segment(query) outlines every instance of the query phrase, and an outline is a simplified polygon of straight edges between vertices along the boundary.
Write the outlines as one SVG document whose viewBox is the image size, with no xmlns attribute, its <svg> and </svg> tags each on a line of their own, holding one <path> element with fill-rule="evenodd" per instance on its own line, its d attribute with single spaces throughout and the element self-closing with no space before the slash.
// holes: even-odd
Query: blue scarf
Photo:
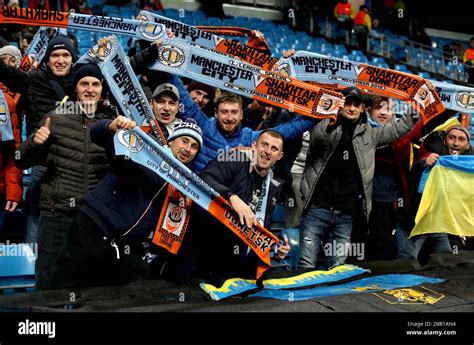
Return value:
<svg viewBox="0 0 474 345">
<path fill-rule="evenodd" d="M 4 95 L 2 91 L 0 89 L 0 141 L 3 142 L 14 140 L 14 138 L 11 123 L 10 113 L 9 111 L 7 102 Z"/>
</svg>

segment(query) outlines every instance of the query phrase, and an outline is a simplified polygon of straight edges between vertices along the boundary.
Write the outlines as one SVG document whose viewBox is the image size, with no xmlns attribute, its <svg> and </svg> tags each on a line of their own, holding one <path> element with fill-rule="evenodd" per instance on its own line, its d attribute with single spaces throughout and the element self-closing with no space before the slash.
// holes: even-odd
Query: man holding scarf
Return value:
<svg viewBox="0 0 474 345">
<path fill-rule="evenodd" d="M 135 163 L 127 157 L 119 156 L 114 160 L 111 171 L 98 183 L 95 190 L 86 195 L 84 204 L 68 234 L 66 241 L 57 259 L 55 272 L 47 289 L 55 289 L 120 284 L 147 277 L 148 267 L 143 259 L 144 251 L 142 243 L 157 226 L 166 198 L 168 184 L 151 170 Z M 176 126 L 168 138 L 169 148 L 174 156 L 184 164 L 190 167 L 202 145 L 202 132 L 199 126 L 191 121 L 184 121 Z M 135 122 L 120 115 L 113 121 L 107 120 L 99 121 L 91 130 L 91 137 L 94 143 L 104 147 L 111 160 L 115 155 L 113 138 L 118 129 L 130 130 L 136 126 Z M 141 139 L 135 136 L 128 141 L 140 144 Z M 127 133 L 134 136 L 132 132 Z"/>
<path fill-rule="evenodd" d="M 258 223 L 267 228 L 271 221 L 271 215 L 281 188 L 281 181 L 274 179 L 272 169 L 276 162 L 283 157 L 283 138 L 280 133 L 272 130 L 266 130 L 261 132 L 258 138 L 252 144 L 252 151 L 243 151 L 236 149 L 229 151 L 225 157 L 220 157 L 211 161 L 207 167 L 201 172 L 200 177 L 229 201 L 232 207 L 237 214 L 241 223 L 250 228 Z M 224 278 L 243 276 L 254 277 L 257 261 L 257 257 L 236 237 L 221 224 L 210 217 L 205 217 L 210 226 L 201 225 L 199 229 L 200 234 L 196 238 L 205 239 L 200 245 L 202 262 L 208 280 L 217 282 Z M 289 244 L 285 242 L 276 247 L 276 255 L 280 258 L 286 257 L 290 249 Z"/>
</svg>

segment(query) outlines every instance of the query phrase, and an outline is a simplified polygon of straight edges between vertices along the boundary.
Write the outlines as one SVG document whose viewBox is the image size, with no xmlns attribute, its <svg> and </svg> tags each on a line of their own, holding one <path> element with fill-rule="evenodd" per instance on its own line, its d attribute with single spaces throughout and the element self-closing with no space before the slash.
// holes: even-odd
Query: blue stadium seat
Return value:
<svg viewBox="0 0 474 345">
<path fill-rule="evenodd" d="M 353 59 L 351 60 L 362 63 L 368 63 L 368 58 L 366 56 L 362 56 L 358 55 L 354 56 L 350 55 L 352 56 L 349 56 L 349 60 Z"/>
<path fill-rule="evenodd" d="M 418 72 L 417 74 L 423 78 L 426 79 L 430 79 L 432 78 L 430 74 L 431 73 L 425 72 Z"/>
<path fill-rule="evenodd" d="M 409 71 L 406 65 L 402 64 L 395 64 L 394 67 L 395 70 L 405 72 L 409 72 Z"/>
<path fill-rule="evenodd" d="M 271 221 L 270 230 L 280 230 L 283 228 L 284 218 L 284 209 L 283 205 L 276 205 L 276 206 L 273 212 Z"/>
<path fill-rule="evenodd" d="M 87 0 L 87 1 L 89 8 L 102 6 L 103 5 L 103 1 L 101 0 Z"/>
<path fill-rule="evenodd" d="M 397 60 L 406 60 L 407 54 L 406 48 L 398 46 L 393 49 L 392 53 L 391 53 L 393 58 Z"/>
<path fill-rule="evenodd" d="M 365 56 L 364 52 L 360 50 L 352 50 L 351 53 L 351 55 L 356 56 Z"/>
<path fill-rule="evenodd" d="M 347 51 L 346 47 L 342 44 L 335 44 L 334 46 L 334 50 L 341 53 L 346 54 L 347 52 Z"/>
<path fill-rule="evenodd" d="M 372 57 L 372 58 L 370 62 L 371 64 L 376 65 L 379 63 L 381 63 L 386 62 L 384 58 L 383 57 L 379 57 L 376 56 Z"/>
<path fill-rule="evenodd" d="M 374 65 L 381 68 L 391 69 L 390 68 L 390 66 L 385 62 L 379 62 Z"/>
<path fill-rule="evenodd" d="M 290 269 L 292 270 L 296 269 L 298 261 L 300 255 L 299 244 L 299 228 L 286 228 L 281 231 L 281 235 L 282 237 L 286 236 L 288 238 L 288 242 L 291 248 L 289 253 L 287 256 L 282 262 L 289 265 Z"/>
<path fill-rule="evenodd" d="M 446 63 L 445 70 L 445 75 L 449 77 L 454 79 L 456 78 L 456 74 L 455 67 L 451 61 L 449 61 Z"/>
<path fill-rule="evenodd" d="M 37 251 L 35 252 L 31 246 L 27 244 L 11 244 L 6 245 L 0 245 L 0 289 L 23 288 L 29 288 L 34 287 L 35 283 L 34 272 L 35 274 L 35 263 Z"/>
</svg>

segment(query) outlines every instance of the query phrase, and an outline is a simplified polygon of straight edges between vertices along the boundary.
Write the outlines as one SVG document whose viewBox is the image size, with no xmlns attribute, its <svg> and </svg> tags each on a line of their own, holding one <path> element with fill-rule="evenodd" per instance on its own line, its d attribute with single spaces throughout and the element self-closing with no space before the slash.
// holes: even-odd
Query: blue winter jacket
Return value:
<svg viewBox="0 0 474 345">
<path fill-rule="evenodd" d="M 235 134 L 227 135 L 223 134 L 219 129 L 215 118 L 211 118 L 202 112 L 193 100 L 184 86 L 180 78 L 175 75 L 169 74 L 164 78 L 168 78 L 169 82 L 173 84 L 178 88 L 182 105 L 180 116 L 182 118 L 193 118 L 203 130 L 203 145 L 195 161 L 196 172 L 201 172 L 211 160 L 217 158 L 219 153 L 238 146 L 242 146 L 249 147 L 253 141 L 255 141 L 261 131 L 255 131 L 250 128 L 241 126 Z M 302 116 L 272 128 L 282 134 L 285 140 L 289 140 L 299 137 L 306 131 L 314 127 L 316 120 L 310 119 Z"/>
</svg>

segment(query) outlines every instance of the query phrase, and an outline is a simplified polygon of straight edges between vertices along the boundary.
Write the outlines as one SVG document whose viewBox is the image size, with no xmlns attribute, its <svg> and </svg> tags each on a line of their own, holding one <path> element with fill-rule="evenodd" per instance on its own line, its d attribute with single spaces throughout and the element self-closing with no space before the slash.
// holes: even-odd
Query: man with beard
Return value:
<svg viewBox="0 0 474 345">
<path fill-rule="evenodd" d="M 228 92 L 222 92 L 216 101 L 216 107 L 213 118 L 208 117 L 198 106 L 193 100 L 189 93 L 185 88 L 180 78 L 175 75 L 168 74 L 164 77 L 169 82 L 177 87 L 179 92 L 182 108 L 180 115 L 183 119 L 188 118 L 193 118 L 203 130 L 203 146 L 196 160 L 196 168 L 197 172 L 201 172 L 211 160 L 218 157 L 230 148 L 238 147 L 240 146 L 249 147 L 256 139 L 261 132 L 242 125 L 243 113 L 242 98 L 238 95 Z M 306 131 L 311 129 L 317 121 L 300 116 L 287 122 L 271 128 L 281 134 L 285 141 L 298 138 Z"/>
<path fill-rule="evenodd" d="M 470 144 L 470 138 L 471 134 L 468 129 L 460 125 L 453 125 L 444 132 L 437 131 L 432 133 L 426 138 L 421 150 L 420 155 L 421 159 L 414 164 L 412 170 L 412 179 L 416 187 L 420 180 L 423 170 L 427 167 L 432 167 L 441 155 L 473 155 L 474 153 Z M 408 239 L 409 234 L 414 225 L 414 221 L 421 199 L 421 194 L 416 193 L 414 197 L 408 214 L 402 221 L 397 228 L 398 258 L 407 259 L 424 259 L 419 255 L 423 248 L 424 252 L 434 253 L 451 252 L 451 248 L 449 239 L 447 233 L 436 233 L 421 235 Z"/>
</svg>

